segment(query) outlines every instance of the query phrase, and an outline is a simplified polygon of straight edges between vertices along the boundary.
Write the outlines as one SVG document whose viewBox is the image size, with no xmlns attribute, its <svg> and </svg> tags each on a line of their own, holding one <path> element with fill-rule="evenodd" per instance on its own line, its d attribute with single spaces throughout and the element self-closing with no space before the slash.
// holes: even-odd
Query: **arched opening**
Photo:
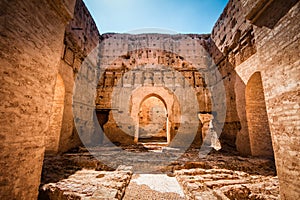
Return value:
<svg viewBox="0 0 300 200">
<path fill-rule="evenodd" d="M 254 156 L 273 157 L 273 152 L 272 141 L 270 131 L 267 114 L 263 88 L 261 76 L 260 72 L 256 72 L 250 78 L 246 87 L 246 111 L 250 142 L 251 150 L 251 154 Z"/>
<path fill-rule="evenodd" d="M 167 142 L 168 133 L 168 115 L 166 106 L 164 102 L 159 97 L 153 96 L 149 96 L 151 97 L 148 97 L 141 103 L 139 113 L 139 129 L 138 138 L 137 138 L 139 142 Z"/>
<path fill-rule="evenodd" d="M 46 152 L 56 152 L 58 151 L 59 141 L 61 131 L 63 115 L 64 108 L 65 90 L 65 86 L 62 78 L 58 73 L 57 77 L 54 91 L 54 95 L 52 105 L 50 120 L 49 127 L 45 140 L 46 150 Z"/>
<path fill-rule="evenodd" d="M 181 114 L 180 105 L 176 97 L 167 89 L 163 87 L 151 87 L 143 86 L 145 87 L 140 87 L 134 90 L 131 94 L 129 110 L 132 121 L 134 124 L 134 130 L 133 128 L 134 136 L 134 142 L 137 143 L 139 139 L 140 123 L 140 111 L 143 104 L 147 99 L 151 97 L 155 97 L 159 99 L 163 104 L 165 108 L 167 114 L 166 121 L 166 126 L 167 144 L 170 144 L 173 139 L 177 135 L 178 129 L 180 126 Z"/>
</svg>

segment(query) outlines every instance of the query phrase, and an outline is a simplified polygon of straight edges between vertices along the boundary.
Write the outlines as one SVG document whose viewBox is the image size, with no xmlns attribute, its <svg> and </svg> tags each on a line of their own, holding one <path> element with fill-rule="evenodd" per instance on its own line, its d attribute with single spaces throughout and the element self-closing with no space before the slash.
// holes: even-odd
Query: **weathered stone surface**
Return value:
<svg viewBox="0 0 300 200">
<path fill-rule="evenodd" d="M 215 198 L 215 195 L 232 199 L 231 197 L 241 197 L 241 195 L 247 195 L 247 197 L 259 197 L 262 199 L 277 199 L 279 195 L 279 188 L 273 161 L 267 159 L 247 158 L 236 156 L 232 154 L 214 153 L 201 160 L 198 155 L 199 149 L 191 149 L 185 153 L 178 151 L 169 152 L 169 157 L 178 157 L 178 159 L 170 163 L 166 162 L 167 157 L 162 155 L 161 151 L 155 151 L 150 154 L 146 152 L 151 150 L 153 146 L 143 149 L 128 147 L 122 147 L 129 151 L 135 150 L 136 156 L 127 161 L 133 165 L 132 167 L 124 166 L 119 166 L 129 154 L 122 153 L 123 159 L 117 156 L 121 152 L 115 147 L 105 147 L 98 149 L 97 159 L 88 152 L 69 153 L 58 156 L 47 156 L 45 162 L 40 193 L 40 200 L 46 194 L 49 196 L 54 195 L 56 199 L 58 194 L 62 194 L 62 196 L 73 195 L 74 197 L 87 195 L 87 191 L 90 191 L 88 198 L 91 198 L 91 193 L 98 198 L 104 198 L 108 195 L 114 195 L 125 190 L 125 199 L 130 199 L 148 197 L 151 199 L 177 199 L 190 198 L 194 195 L 195 198 Z M 115 177 L 120 174 L 131 171 L 143 173 L 134 175 L 135 179 L 131 179 L 129 186 L 119 183 L 120 188 L 115 188 L 103 190 L 104 186 L 117 184 Z M 175 176 L 185 191 L 185 197 L 182 196 L 179 191 L 174 192 L 177 183 L 174 183 Z M 110 158 L 111 164 L 117 167 L 115 169 L 110 169 L 105 165 Z M 98 185 L 97 192 L 94 185 L 99 179 L 103 180 Z M 159 180 L 166 176 L 170 176 L 165 180 Z M 151 162 L 160 157 L 155 163 Z M 96 147 L 93 153 L 95 156 Z M 158 180 L 160 184 L 156 183 Z"/>
<path fill-rule="evenodd" d="M 0 59 L 0 83 L 1 87 L 0 98 L 1 122 L 0 120 L 1 132 L 0 159 L 1 164 L 0 177 L 0 199 L 36 199 L 37 197 L 45 146 L 44 142 L 49 126 L 49 119 L 51 115 L 51 110 L 54 92 L 54 87 L 58 70 L 57 64 L 60 58 L 65 26 L 72 16 L 75 1 L 71 0 L 54 2 L 45 0 L 37 1 L 36 0 L 14 1 L 5 0 L 0 3 L 1 10 Z"/>
<path fill-rule="evenodd" d="M 147 101 L 150 98 L 156 97 L 163 102 L 167 115 L 163 128 L 166 133 L 167 142 L 170 143 L 175 136 L 180 131 L 188 137 L 187 133 L 194 132 L 197 134 L 199 122 L 196 116 L 198 111 L 210 111 L 211 107 L 211 101 L 209 97 L 205 98 L 203 97 L 209 93 L 209 89 L 205 87 L 204 78 L 207 67 L 206 61 L 208 54 L 203 46 L 199 42 L 207 39 L 207 35 L 198 35 L 192 38 L 188 35 L 141 34 L 139 35 L 117 34 L 104 34 L 100 46 L 100 67 L 101 71 L 98 86 L 96 100 L 96 107 L 99 113 L 102 110 L 111 110 L 108 117 L 108 121 L 103 127 L 106 134 L 109 139 L 114 142 L 120 142 L 125 144 L 131 141 L 138 141 L 138 137 L 144 138 L 143 127 L 145 123 L 152 123 L 145 116 L 141 119 L 142 116 L 137 117 L 137 114 L 142 108 L 141 102 Z M 160 129 L 152 127 L 156 130 L 155 134 L 160 135 Z M 162 91 L 166 91 L 167 95 L 163 95 Z M 196 130 L 192 130 L 192 127 L 196 127 Z M 138 92 L 140 89 L 144 93 Z M 136 111 L 134 106 L 138 106 Z M 196 140 L 201 140 L 200 136 Z M 149 130 L 144 130 L 150 133 Z M 191 125 L 184 125 L 190 123 Z"/>
<path fill-rule="evenodd" d="M 244 0 L 242 1 L 230 1 L 226 8 L 213 29 L 212 38 L 216 45 L 218 59 L 224 59 L 229 61 L 234 69 L 235 79 L 231 78 L 232 81 L 236 81 L 235 86 L 235 91 L 238 115 L 241 123 L 241 129 L 237 135 L 237 148 L 245 153 L 250 151 L 244 147 L 250 147 L 252 155 L 271 155 L 271 142 L 269 138 L 271 137 L 281 189 L 281 199 L 296 199 L 300 197 L 299 184 L 299 158 L 297 155 L 300 149 L 298 141 L 300 131 L 298 126 L 299 118 L 299 43 L 299 2 L 295 1 L 278 1 L 270 3 L 263 1 Z M 262 80 L 254 81 L 254 77 L 259 72 Z M 269 128 L 270 134 L 263 134 L 268 132 Z M 232 24 L 231 29 L 227 26 Z M 261 92 L 257 93 L 259 87 Z M 260 99 L 265 98 L 265 102 L 262 100 Z M 247 17 L 250 21 L 244 19 Z M 262 144 L 257 147 L 256 144 Z M 263 108 L 265 103 L 266 109 Z"/>
<path fill-rule="evenodd" d="M 83 169 L 70 176 L 66 179 L 61 180 L 55 183 L 49 183 L 41 187 L 39 199 L 61 200 L 66 199 L 83 199 L 87 200 L 104 199 L 122 199 L 125 189 L 129 182 L 132 173 L 129 171 L 123 171 L 119 170 L 112 172 L 97 171 L 91 170 Z"/>
<path fill-rule="evenodd" d="M 252 177 L 253 171 L 264 172 L 268 167 L 272 168 L 271 161 L 238 157 L 237 154 L 244 156 L 248 155 L 275 158 L 280 187 L 281 199 L 300 199 L 299 162 L 299 120 L 299 89 L 300 43 L 299 36 L 300 6 L 299 1 L 230 0 L 214 27 L 211 35 L 187 34 L 170 35 L 164 34 L 106 34 L 100 35 L 90 14 L 81 0 L 71 0 L 11 1 L 5 0 L 0 2 L 1 8 L 0 60 L 1 86 L 1 131 L 0 136 L 1 144 L 0 199 L 36 199 L 44 153 L 64 152 L 72 148 L 81 145 L 80 136 L 84 144 L 95 146 L 112 142 L 126 144 L 128 152 L 141 152 L 139 156 L 126 162 L 133 162 L 134 169 L 171 172 L 181 169 L 198 167 L 207 169 L 215 167 L 247 172 L 246 178 L 236 177 L 227 181 L 222 181 L 230 172 L 218 173 L 217 177 L 209 172 L 212 180 L 201 182 L 201 191 L 195 190 L 199 186 L 188 178 L 187 185 L 188 191 L 194 191 L 193 198 L 241 198 L 274 199 L 278 198 L 277 188 L 273 190 L 272 182 L 277 182 L 276 178 L 265 179 L 265 174 L 258 177 Z M 167 144 L 172 147 L 181 147 L 187 144 L 199 147 L 203 141 L 201 134 L 207 127 L 207 123 L 201 123 L 197 117 L 199 113 L 215 114 L 213 110 L 218 110 L 213 126 L 222 144 L 221 153 L 230 153 L 226 156 L 215 153 L 203 159 L 199 159 L 199 154 L 190 150 L 182 157 L 177 160 L 182 154 L 181 148 L 144 147 L 130 144 L 138 141 L 142 137 L 166 137 Z M 109 170 L 117 167 L 127 153 L 114 160 L 112 166 L 107 167 L 87 153 L 82 153 L 78 159 L 77 154 L 66 154 L 69 168 L 63 168 L 56 178 L 56 182 L 84 167 Z M 120 149 L 116 148 L 104 152 L 96 147 L 91 151 L 108 160 L 117 155 Z M 146 156 L 148 151 L 152 152 L 151 156 L 155 157 L 162 156 L 153 163 L 149 162 Z M 88 198 L 97 198 L 105 193 L 100 189 Z M 47 174 L 61 167 L 43 170 L 43 178 Z M 148 115 L 151 108 L 157 114 L 155 120 Z M 83 60 L 90 54 L 94 54 L 94 59 Z M 268 188 L 259 190 L 263 181 Z M 192 177 L 208 178 L 196 173 Z M 108 194 L 116 195 L 116 190 L 112 189 Z M 159 101 L 150 101 L 152 97 L 158 97 Z M 150 108 L 141 104 L 149 101 Z M 100 127 L 106 132 L 107 139 L 100 130 Z M 164 166 L 171 160 L 171 165 Z M 74 12 L 74 19 L 70 21 Z M 148 123 L 152 124 L 145 128 Z"/>
<path fill-rule="evenodd" d="M 244 172 L 220 169 L 196 169 L 194 170 L 185 170 L 175 171 L 175 174 L 179 182 L 184 189 L 185 193 L 189 199 L 222 199 L 226 200 L 231 199 L 280 199 L 279 194 L 279 187 L 278 178 L 273 176 L 251 175 Z"/>
<path fill-rule="evenodd" d="M 65 30 L 64 40 L 61 46 L 63 50 L 60 61 L 58 65 L 58 76 L 61 77 L 64 87 L 64 97 L 61 105 L 63 112 L 60 116 L 60 120 L 58 119 L 54 120 L 50 125 L 57 124 L 57 130 L 47 133 L 55 141 L 55 146 L 50 145 L 46 139 L 46 152 L 63 152 L 81 145 L 81 142 L 76 130 L 77 127 L 74 126 L 73 105 L 74 88 L 77 87 L 75 80 L 82 64 L 82 61 L 96 48 L 99 43 L 99 39 L 100 35 L 95 23 L 88 10 L 82 0 L 77 0 L 75 5 L 74 14 L 74 18 L 69 23 Z M 51 114 L 55 116 L 61 110 L 55 110 Z M 57 104 L 54 99 L 54 106 Z"/>
</svg>

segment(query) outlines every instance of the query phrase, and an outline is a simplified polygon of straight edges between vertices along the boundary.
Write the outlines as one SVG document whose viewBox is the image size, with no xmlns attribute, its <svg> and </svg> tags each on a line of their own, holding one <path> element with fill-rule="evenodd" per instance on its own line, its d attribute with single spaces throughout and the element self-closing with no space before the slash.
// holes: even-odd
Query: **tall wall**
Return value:
<svg viewBox="0 0 300 200">
<path fill-rule="evenodd" d="M 103 40 L 100 45 L 100 67 L 101 73 L 97 91 L 96 106 L 99 117 L 102 113 L 107 115 L 109 110 L 109 116 L 100 118 L 109 121 L 102 127 L 112 141 L 124 143 L 132 141 L 135 133 L 138 122 L 135 121 L 133 109 L 135 103 L 140 103 L 146 95 L 158 94 L 165 90 L 172 94 L 170 97 L 166 96 L 160 96 L 161 99 L 174 103 L 170 105 L 166 105 L 169 115 L 170 129 L 170 138 L 174 138 L 178 131 L 188 132 L 197 134 L 196 138 L 200 139 L 201 131 L 200 121 L 197 116 L 198 112 L 211 112 L 217 105 L 226 111 L 226 107 L 222 108 L 224 98 L 221 91 L 214 97 L 216 101 L 212 102 L 212 90 L 217 87 L 216 75 L 214 71 L 214 64 L 207 51 L 206 43 L 209 37 L 208 35 L 187 35 L 145 34 L 136 35 L 124 34 L 103 34 Z M 132 99 L 134 95 L 139 96 L 140 99 L 135 102 Z M 222 118 L 222 113 L 219 114 L 220 123 L 224 122 Z M 134 93 L 141 88 L 142 92 Z"/>
<path fill-rule="evenodd" d="M 61 45 L 62 50 L 61 59 L 58 66 L 58 74 L 62 77 L 65 89 L 64 90 L 63 114 L 61 116 L 60 110 L 54 110 L 53 115 L 60 115 L 63 121 L 59 122 L 55 120 L 53 124 L 57 123 L 61 124 L 54 132 L 50 130 L 46 133 L 50 133 L 51 140 L 45 142 L 50 143 L 46 149 L 47 152 L 64 152 L 72 148 L 79 146 L 81 142 L 74 124 L 73 110 L 72 108 L 74 87 L 76 87 L 75 82 L 76 77 L 85 58 L 96 48 L 99 43 L 99 39 L 100 35 L 93 19 L 87 8 L 84 4 L 82 0 L 76 0 L 74 12 L 74 17 L 65 29 L 64 41 Z"/>
<path fill-rule="evenodd" d="M 214 54 L 222 59 L 227 61 L 233 68 L 236 76 L 234 86 L 235 84 L 236 105 L 238 116 L 241 122 L 241 129 L 238 133 L 236 143 L 239 151 L 246 153 L 257 153 L 257 149 L 253 149 L 249 140 L 249 136 L 252 132 L 249 123 L 253 123 L 252 117 L 248 118 L 250 112 L 245 92 L 247 86 L 252 87 L 249 81 L 253 74 L 257 72 L 261 73 L 261 78 L 264 94 L 268 122 L 265 126 L 269 126 L 275 158 L 277 170 L 280 182 L 281 199 L 299 199 L 300 195 L 299 166 L 300 168 L 299 151 L 299 136 L 300 132 L 299 121 L 299 103 L 300 98 L 299 91 L 300 87 L 298 82 L 300 77 L 299 56 L 300 55 L 299 46 L 300 42 L 299 25 L 300 14 L 299 16 L 300 4 L 298 1 L 281 1 L 245 0 L 241 1 L 231 0 L 214 27 L 212 35 L 212 39 L 216 48 Z M 267 137 L 251 137 L 258 143 L 264 143 Z M 256 123 L 267 123 L 264 121 L 259 121 Z"/>
<path fill-rule="evenodd" d="M 64 152 L 81 144 L 81 140 L 79 139 L 77 131 L 74 125 L 73 112 L 72 107 L 74 87 L 76 87 L 75 82 L 76 77 L 84 59 L 98 46 L 100 34 L 94 21 L 86 6 L 84 4 L 82 0 L 76 0 L 76 3 L 74 13 L 74 18 L 69 24 L 66 29 L 65 33 L 64 46 L 64 52 L 59 69 L 59 72 L 62 76 L 65 81 L 66 85 L 66 91 L 65 110 L 63 116 L 63 123 L 60 136 L 59 149 L 60 152 Z"/>
<path fill-rule="evenodd" d="M 131 142 L 136 135 L 139 107 L 144 100 L 152 96 L 161 98 L 166 105 L 169 121 L 170 134 L 169 139 L 173 139 L 180 130 L 183 134 L 179 141 L 188 140 L 195 136 L 188 133 L 197 133 L 195 138 L 200 138 L 201 126 L 197 114 L 218 111 L 216 117 L 218 133 L 222 132 L 220 141 L 236 147 L 242 155 L 269 156 L 274 153 L 280 183 L 281 199 L 300 199 L 299 117 L 300 101 L 299 70 L 300 42 L 299 38 L 300 4 L 297 0 L 278 0 L 274 1 L 260 0 L 230 0 L 214 27 L 211 35 L 175 35 L 153 34 L 130 35 L 126 34 L 102 34 L 100 47 L 96 48 L 99 42 L 99 33 L 91 16 L 82 1 L 66 0 L 26 0 L 22 1 L 10 0 L 1 0 L 0 59 L 1 110 L 0 155 L 1 168 L 0 175 L 0 199 L 36 199 L 39 183 L 45 147 L 47 151 L 65 151 L 81 143 L 76 131 L 85 134 L 80 137 L 87 138 L 88 142 L 98 144 L 102 139 L 93 128 L 97 117 L 102 127 L 115 142 Z M 75 18 L 66 26 L 72 15 L 75 6 Z M 76 128 L 73 120 L 80 124 Z M 96 105 L 97 114 L 93 114 Z"/>
<path fill-rule="evenodd" d="M 230 137 L 225 138 L 233 143 L 236 143 L 237 150 L 243 155 L 247 155 L 251 154 L 250 141 L 246 116 L 245 105 L 245 84 L 235 70 L 236 66 L 243 62 L 251 56 L 256 53 L 256 45 L 253 36 L 253 27 L 245 20 L 243 10 L 240 2 L 230 0 L 213 28 L 211 36 L 212 40 L 210 44 L 210 51 L 212 56 L 217 64 L 223 79 L 226 86 L 227 118 L 227 126 L 231 126 L 231 131 Z"/>
<path fill-rule="evenodd" d="M 71 0 L 67 1 L 29 0 L 19 1 L 3 0 L 0 4 L 1 9 L 0 60 L 0 86 L 1 84 L 0 102 L 1 117 L 0 124 L 1 128 L 0 139 L 0 160 L 1 164 L 0 177 L 0 199 L 36 199 L 37 197 L 44 152 L 44 138 L 49 126 L 49 122 L 54 92 L 54 88 L 58 70 L 58 65 L 61 55 L 65 26 L 72 16 L 75 2 Z"/>
</svg>

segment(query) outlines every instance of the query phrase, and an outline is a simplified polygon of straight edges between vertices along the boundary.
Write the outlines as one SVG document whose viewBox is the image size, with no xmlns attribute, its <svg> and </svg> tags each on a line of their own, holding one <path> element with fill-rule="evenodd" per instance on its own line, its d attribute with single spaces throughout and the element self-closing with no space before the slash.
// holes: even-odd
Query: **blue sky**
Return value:
<svg viewBox="0 0 300 200">
<path fill-rule="evenodd" d="M 138 29 L 149 28 L 158 28 L 157 32 L 164 32 L 165 29 L 181 33 L 210 33 L 214 24 L 227 4 L 228 0 L 84 0 L 85 3 L 93 17 L 101 34 L 108 32 L 112 32 L 123 33 Z"/>
</svg>

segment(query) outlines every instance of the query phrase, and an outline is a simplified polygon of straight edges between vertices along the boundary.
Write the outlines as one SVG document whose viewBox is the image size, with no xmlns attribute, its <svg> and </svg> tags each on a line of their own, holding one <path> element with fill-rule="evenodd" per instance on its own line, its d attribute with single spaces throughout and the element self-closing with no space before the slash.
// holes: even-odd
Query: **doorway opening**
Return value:
<svg viewBox="0 0 300 200">
<path fill-rule="evenodd" d="M 141 103 L 139 111 L 139 130 L 138 141 L 143 143 L 152 142 L 163 143 L 167 143 L 168 131 L 168 114 L 166 106 L 162 99 L 156 96 L 151 96 L 149 97 L 148 97 Z"/>
</svg>

